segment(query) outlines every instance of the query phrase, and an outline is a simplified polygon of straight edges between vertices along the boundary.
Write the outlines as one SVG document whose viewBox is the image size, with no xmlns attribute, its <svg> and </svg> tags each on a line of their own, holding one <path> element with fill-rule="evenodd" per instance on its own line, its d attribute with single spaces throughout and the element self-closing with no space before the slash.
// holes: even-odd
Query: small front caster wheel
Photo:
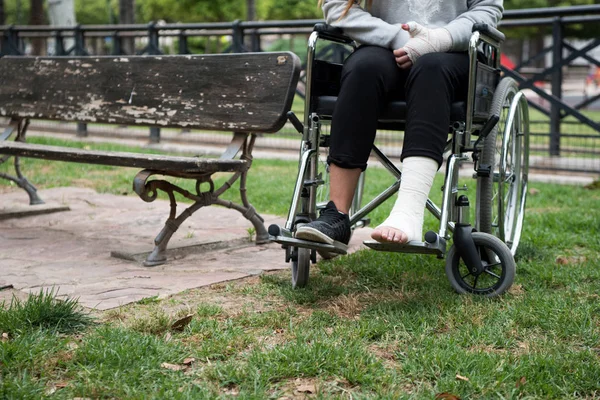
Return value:
<svg viewBox="0 0 600 400">
<path fill-rule="evenodd" d="M 292 284 L 293 288 L 302 288 L 306 286 L 308 282 L 309 278 L 310 267 L 311 261 L 311 250 L 306 248 L 297 248 L 296 250 L 297 254 L 296 258 L 292 260 Z"/>
<path fill-rule="evenodd" d="M 480 295 L 488 297 L 494 297 L 503 293 L 511 286 L 514 280 L 516 268 L 516 264 L 510 250 L 505 243 L 496 237 L 486 233 L 474 232 L 472 235 L 474 241 L 484 268 L 483 272 L 479 273 L 470 271 L 465 264 L 453 245 L 447 254 L 446 265 L 446 274 L 453 288 L 460 294 L 468 293 Z"/>
</svg>

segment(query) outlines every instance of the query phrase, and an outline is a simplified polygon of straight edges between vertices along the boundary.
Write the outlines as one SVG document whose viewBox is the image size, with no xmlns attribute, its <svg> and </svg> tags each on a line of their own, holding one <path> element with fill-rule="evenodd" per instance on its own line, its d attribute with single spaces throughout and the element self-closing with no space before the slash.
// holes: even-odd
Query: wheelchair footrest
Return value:
<svg viewBox="0 0 600 400">
<path fill-rule="evenodd" d="M 339 254 L 343 255 L 347 254 L 348 246 L 340 242 L 334 242 L 334 244 L 328 244 L 311 241 L 303 240 L 290 237 L 282 236 L 270 236 L 270 240 L 277 243 L 281 244 L 285 246 L 291 246 L 300 248 L 304 248 L 313 249 L 319 251 Z"/>
<path fill-rule="evenodd" d="M 439 257 L 443 257 L 445 253 L 445 241 L 440 240 L 435 244 L 431 244 L 426 242 L 412 241 L 403 244 L 395 243 L 383 243 L 372 240 L 368 240 L 363 242 L 364 245 L 376 251 L 393 252 L 405 253 L 428 254 L 433 254 Z"/>
</svg>

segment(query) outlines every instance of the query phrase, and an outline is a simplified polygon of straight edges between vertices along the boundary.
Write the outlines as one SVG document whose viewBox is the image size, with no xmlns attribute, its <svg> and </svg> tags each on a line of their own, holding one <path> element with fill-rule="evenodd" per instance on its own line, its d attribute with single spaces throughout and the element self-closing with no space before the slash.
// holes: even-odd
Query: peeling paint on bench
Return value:
<svg viewBox="0 0 600 400">
<path fill-rule="evenodd" d="M 124 124 L 139 124 L 197 129 L 271 133 L 279 130 L 287 120 L 283 111 L 290 108 L 293 97 L 289 91 L 291 71 L 298 68 L 298 59 L 290 53 L 258 53 L 191 56 L 155 56 L 70 58 L 66 57 L 4 57 L 0 59 L 0 80 L 4 83 L 0 88 L 0 116 Z"/>
</svg>

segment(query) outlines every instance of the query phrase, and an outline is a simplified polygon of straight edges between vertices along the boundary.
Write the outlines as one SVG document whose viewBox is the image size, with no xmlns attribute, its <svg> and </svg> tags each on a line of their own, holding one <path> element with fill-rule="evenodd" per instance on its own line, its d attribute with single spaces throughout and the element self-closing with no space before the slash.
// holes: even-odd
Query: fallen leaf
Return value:
<svg viewBox="0 0 600 400">
<path fill-rule="evenodd" d="M 168 331 L 165 335 L 164 339 L 167 343 L 168 342 L 172 339 L 172 334 L 169 332 Z"/>
<path fill-rule="evenodd" d="M 587 259 L 586 257 L 582 256 L 558 256 L 556 259 L 556 263 L 560 265 L 564 265 L 579 264 L 583 263 L 588 260 Z"/>
<path fill-rule="evenodd" d="M 512 294 L 513 295 L 522 295 L 524 292 L 523 288 L 521 284 L 514 284 L 508 289 L 508 293 Z"/>
<path fill-rule="evenodd" d="M 529 350 L 529 344 L 525 342 L 519 342 L 518 345 L 519 348 L 525 350 Z"/>
<path fill-rule="evenodd" d="M 296 387 L 296 391 L 302 393 L 314 393 L 316 392 L 316 388 L 315 385 L 309 384 L 303 384 Z"/>
<path fill-rule="evenodd" d="M 435 396 L 435 400 L 462 400 L 458 396 L 445 392 L 441 393 L 440 393 Z"/>
<path fill-rule="evenodd" d="M 46 395 L 50 396 L 57 392 L 60 389 L 62 389 L 68 386 L 68 383 L 63 382 L 59 382 L 55 384 L 54 384 L 45 391 Z"/>
<path fill-rule="evenodd" d="M 2 333 L 1 341 L 3 342 L 7 342 L 9 339 L 9 334 L 5 332 L 6 333 Z"/>
<path fill-rule="evenodd" d="M 163 368 L 168 369 L 172 371 L 179 371 L 185 368 L 184 366 L 174 364 L 166 363 L 162 363 L 161 366 Z"/>
<path fill-rule="evenodd" d="M 195 362 L 196 360 L 195 358 L 189 357 L 190 358 L 186 358 L 183 360 L 183 364 L 187 366 L 188 366 Z"/>
<path fill-rule="evenodd" d="M 534 188 L 530 188 L 528 191 L 529 195 L 533 195 L 532 196 L 536 195 L 540 193 L 540 190 Z"/>
<path fill-rule="evenodd" d="M 188 315 L 174 322 L 171 327 L 172 330 L 181 331 L 190 323 L 193 317 L 193 313 Z"/>
<path fill-rule="evenodd" d="M 239 393 L 239 389 L 235 386 L 232 387 L 224 388 L 223 391 L 225 394 L 233 396 L 237 396 Z"/>
<path fill-rule="evenodd" d="M 524 376 L 522 376 L 516 383 L 515 387 L 518 388 L 526 384 L 526 377 Z"/>
<path fill-rule="evenodd" d="M 464 381 L 468 382 L 469 380 L 469 378 L 468 377 L 462 376 L 458 374 L 456 376 L 457 381 L 458 380 Z"/>
</svg>

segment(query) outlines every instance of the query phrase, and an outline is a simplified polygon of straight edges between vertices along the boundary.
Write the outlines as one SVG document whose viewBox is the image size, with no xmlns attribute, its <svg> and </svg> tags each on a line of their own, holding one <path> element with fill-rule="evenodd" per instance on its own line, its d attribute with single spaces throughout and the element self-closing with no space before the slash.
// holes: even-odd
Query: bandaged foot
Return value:
<svg viewBox="0 0 600 400">
<path fill-rule="evenodd" d="M 416 22 L 412 21 L 402 25 L 402 28 L 410 33 L 410 38 L 404 46 L 407 55 L 412 62 L 414 64 L 420 56 L 430 53 L 441 52 L 448 52 L 452 47 L 453 41 L 449 32 L 444 28 L 436 28 L 432 29 L 424 27 Z"/>
<path fill-rule="evenodd" d="M 425 157 L 409 157 L 404 160 L 401 183 L 397 200 L 388 218 L 372 232 L 371 237 L 375 240 L 381 242 L 404 243 L 411 241 L 422 241 L 422 233 L 425 205 L 436 173 L 438 169 L 438 164 L 435 160 Z"/>
</svg>

